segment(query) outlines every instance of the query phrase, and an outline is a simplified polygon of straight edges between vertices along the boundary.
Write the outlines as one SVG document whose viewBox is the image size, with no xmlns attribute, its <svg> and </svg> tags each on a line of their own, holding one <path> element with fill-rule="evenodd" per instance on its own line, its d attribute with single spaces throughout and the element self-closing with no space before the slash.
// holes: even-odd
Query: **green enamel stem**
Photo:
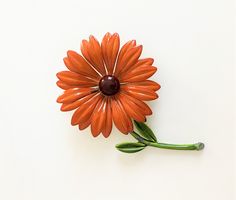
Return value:
<svg viewBox="0 0 236 200">
<path fill-rule="evenodd" d="M 149 146 L 160 148 L 166 149 L 181 150 L 202 150 L 204 148 L 204 144 L 199 142 L 200 143 L 190 144 L 174 144 L 158 143 L 149 143 L 148 147 Z"/>
<path fill-rule="evenodd" d="M 200 143 L 190 144 L 170 144 L 155 142 L 151 142 L 143 138 L 136 133 L 134 132 L 133 132 L 130 134 L 140 142 L 148 146 L 150 146 L 160 148 L 166 149 L 181 150 L 202 150 L 204 148 L 204 144 L 199 142 Z"/>
</svg>

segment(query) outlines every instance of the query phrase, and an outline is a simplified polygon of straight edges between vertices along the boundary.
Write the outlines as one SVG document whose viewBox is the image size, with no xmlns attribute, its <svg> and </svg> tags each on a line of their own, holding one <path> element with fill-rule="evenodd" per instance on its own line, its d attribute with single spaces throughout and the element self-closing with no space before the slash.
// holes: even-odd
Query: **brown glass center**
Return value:
<svg viewBox="0 0 236 200">
<path fill-rule="evenodd" d="M 110 75 L 107 75 L 103 77 L 102 78 L 99 83 L 99 88 L 101 92 L 105 95 L 110 96 L 115 94 L 119 91 L 120 87 L 120 83 L 118 79 L 114 76 Z"/>
</svg>

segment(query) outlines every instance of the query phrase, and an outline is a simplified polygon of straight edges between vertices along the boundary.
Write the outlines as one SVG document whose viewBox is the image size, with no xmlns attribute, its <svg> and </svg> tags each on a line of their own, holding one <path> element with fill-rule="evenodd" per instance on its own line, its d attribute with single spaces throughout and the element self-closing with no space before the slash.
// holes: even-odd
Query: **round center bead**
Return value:
<svg viewBox="0 0 236 200">
<path fill-rule="evenodd" d="M 114 76 L 110 75 L 107 75 L 103 77 L 102 78 L 99 83 L 99 88 L 101 92 L 105 95 L 109 96 L 114 95 L 119 91 L 120 87 L 120 83 L 118 79 Z"/>
</svg>

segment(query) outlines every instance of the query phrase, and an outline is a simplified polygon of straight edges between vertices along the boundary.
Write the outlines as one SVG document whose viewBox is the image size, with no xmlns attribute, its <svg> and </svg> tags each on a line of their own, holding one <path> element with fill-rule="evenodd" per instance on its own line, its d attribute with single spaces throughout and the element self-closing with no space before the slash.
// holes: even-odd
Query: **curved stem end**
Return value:
<svg viewBox="0 0 236 200">
<path fill-rule="evenodd" d="M 204 143 L 198 142 L 200 143 L 197 143 L 195 144 L 196 148 L 196 150 L 201 151 L 199 150 L 203 150 L 205 146 Z"/>
</svg>

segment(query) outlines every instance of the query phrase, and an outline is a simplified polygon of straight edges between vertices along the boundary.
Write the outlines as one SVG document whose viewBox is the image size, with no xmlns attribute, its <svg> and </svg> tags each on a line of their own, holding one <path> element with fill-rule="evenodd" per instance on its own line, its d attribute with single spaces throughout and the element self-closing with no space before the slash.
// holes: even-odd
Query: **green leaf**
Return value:
<svg viewBox="0 0 236 200">
<path fill-rule="evenodd" d="M 119 151 L 127 153 L 133 153 L 138 152 L 144 149 L 146 146 L 145 144 L 137 142 L 138 143 L 127 142 L 125 143 L 121 143 L 116 145 L 116 147 Z"/>
<path fill-rule="evenodd" d="M 135 127 L 136 127 L 140 134 L 141 135 L 146 139 L 153 142 L 157 142 L 157 139 L 153 132 L 145 123 L 139 122 L 138 122 L 134 120 Z"/>
</svg>

